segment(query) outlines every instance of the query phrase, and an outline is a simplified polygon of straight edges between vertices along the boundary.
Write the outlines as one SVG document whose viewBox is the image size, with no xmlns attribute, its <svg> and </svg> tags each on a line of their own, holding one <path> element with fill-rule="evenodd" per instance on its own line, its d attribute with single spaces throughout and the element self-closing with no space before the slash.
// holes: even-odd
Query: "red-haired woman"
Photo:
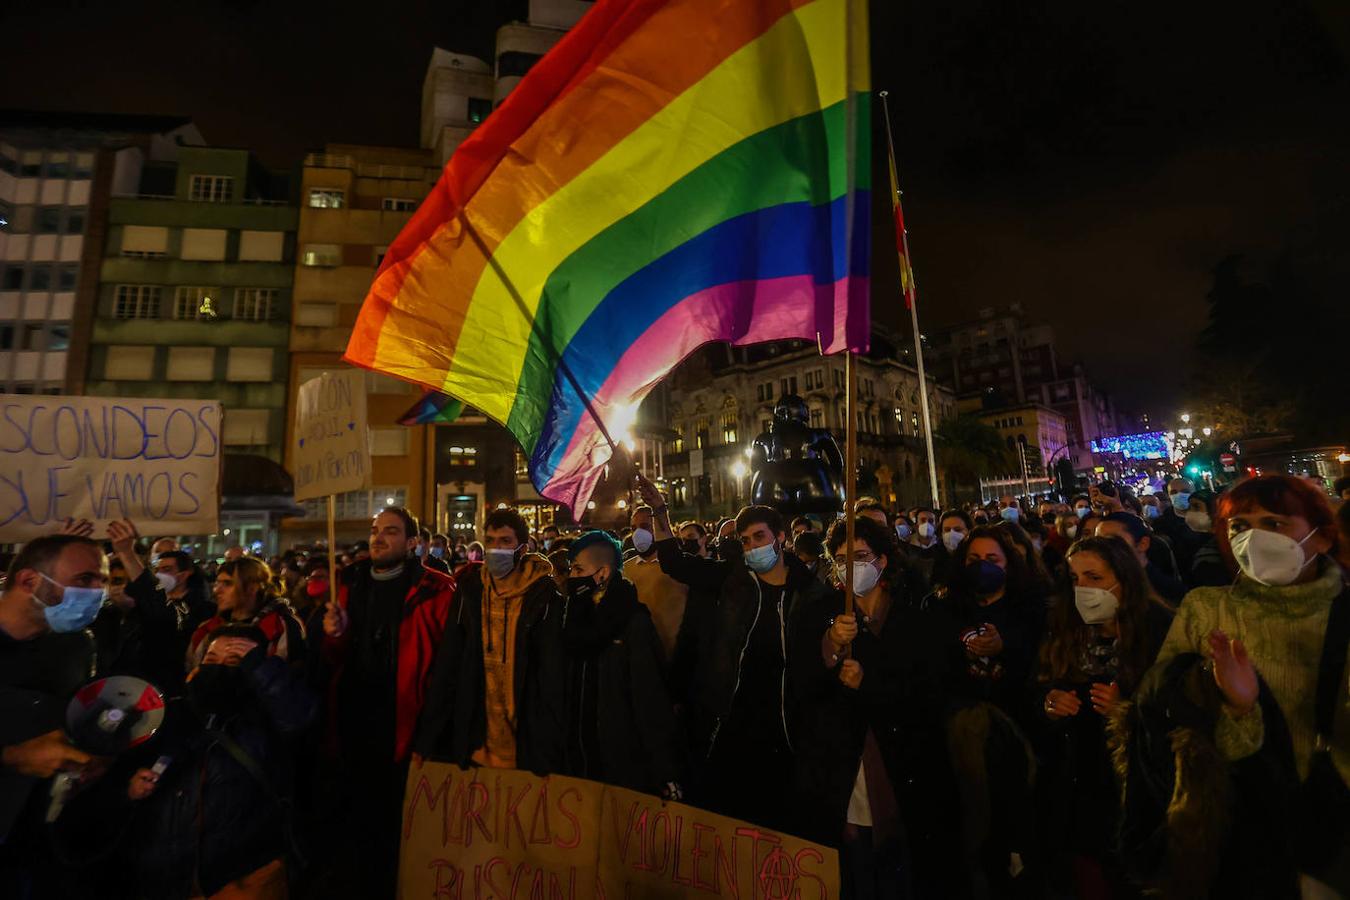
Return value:
<svg viewBox="0 0 1350 900">
<path fill-rule="evenodd" d="M 1350 780 L 1350 700 L 1343 663 L 1350 636 L 1350 594 L 1346 594 L 1336 522 L 1325 494 L 1298 478 L 1274 475 L 1242 481 L 1219 499 L 1214 531 L 1221 551 L 1241 572 L 1230 586 L 1197 588 L 1186 596 L 1156 662 L 1138 692 L 1134 710 L 1124 717 L 1118 760 L 1127 770 L 1124 842 L 1146 878 L 1167 895 L 1299 896 L 1297 872 L 1312 873 L 1344 894 L 1350 889 L 1350 822 L 1334 803 Z"/>
</svg>

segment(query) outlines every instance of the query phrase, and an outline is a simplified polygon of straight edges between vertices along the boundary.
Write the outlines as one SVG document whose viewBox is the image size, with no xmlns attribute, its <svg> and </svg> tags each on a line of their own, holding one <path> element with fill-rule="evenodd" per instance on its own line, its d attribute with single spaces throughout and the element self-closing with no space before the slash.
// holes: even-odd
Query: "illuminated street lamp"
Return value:
<svg viewBox="0 0 1350 900">
<path fill-rule="evenodd" d="M 1189 413 L 1183 413 L 1180 417 L 1183 423 L 1189 423 L 1191 417 Z"/>
<path fill-rule="evenodd" d="M 1205 437 L 1209 437 L 1212 433 L 1212 429 L 1208 427 L 1203 429 L 1203 433 Z"/>
<path fill-rule="evenodd" d="M 748 472 L 748 468 L 744 461 L 738 459 L 730 466 L 730 472 L 737 482 L 737 494 L 738 500 L 743 494 L 743 479 Z"/>
</svg>

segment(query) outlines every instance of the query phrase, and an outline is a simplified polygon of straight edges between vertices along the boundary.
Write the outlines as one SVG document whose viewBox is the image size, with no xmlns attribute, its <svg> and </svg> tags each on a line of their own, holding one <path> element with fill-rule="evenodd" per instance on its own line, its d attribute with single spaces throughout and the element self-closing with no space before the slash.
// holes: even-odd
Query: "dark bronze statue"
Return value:
<svg viewBox="0 0 1350 900">
<path fill-rule="evenodd" d="M 751 503 L 772 506 L 788 517 L 814 513 L 828 520 L 842 511 L 845 494 L 843 482 L 844 459 L 832 434 L 827 430 L 810 427 L 808 408 L 800 396 L 788 395 L 780 399 L 774 409 L 774 417 L 769 431 L 758 436 L 752 446 L 751 466 L 752 472 Z"/>
</svg>

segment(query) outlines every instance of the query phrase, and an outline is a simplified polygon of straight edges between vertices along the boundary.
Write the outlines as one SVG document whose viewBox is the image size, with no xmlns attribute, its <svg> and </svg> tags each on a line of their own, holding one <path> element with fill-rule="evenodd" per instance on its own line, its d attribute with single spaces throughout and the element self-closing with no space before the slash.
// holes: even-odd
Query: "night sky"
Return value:
<svg viewBox="0 0 1350 900">
<path fill-rule="evenodd" d="M 1183 363 L 1207 312 L 1204 298 L 1215 263 L 1235 252 L 1263 261 L 1303 238 L 1350 196 L 1349 5 L 1336 0 L 1083 2 L 1079 0 L 873 0 L 874 87 L 890 90 L 924 327 L 970 319 L 980 307 L 1015 301 L 1055 326 L 1063 359 L 1084 361 L 1094 379 L 1127 405 L 1166 416 L 1180 400 Z M 0 107 L 192 115 L 211 144 L 252 147 L 269 166 L 291 169 L 306 151 L 330 142 L 416 144 L 423 74 L 433 45 L 489 56 L 496 25 L 524 15 L 525 0 L 395 0 L 363 5 L 211 0 L 107 3 L 51 1 L 0 10 L 0 33 L 7 35 Z M 878 239 L 877 277 L 894 276 L 894 261 Z M 877 309 L 880 319 L 898 322 L 901 307 Z"/>
</svg>

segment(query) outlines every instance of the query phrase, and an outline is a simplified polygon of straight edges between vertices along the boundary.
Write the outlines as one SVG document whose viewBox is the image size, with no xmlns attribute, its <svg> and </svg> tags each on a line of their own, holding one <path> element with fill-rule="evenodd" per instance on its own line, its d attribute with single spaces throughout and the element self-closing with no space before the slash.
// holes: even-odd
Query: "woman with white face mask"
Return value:
<svg viewBox="0 0 1350 900">
<path fill-rule="evenodd" d="M 1220 550 L 1235 566 L 1236 579 L 1221 587 L 1196 588 L 1185 597 L 1155 665 L 1141 686 L 1138 717 L 1131 716 L 1132 731 L 1152 739 L 1150 710 L 1179 709 L 1180 697 L 1191 696 L 1204 714 L 1192 718 L 1184 746 L 1193 757 L 1179 760 L 1164 790 L 1199 808 L 1159 800 L 1159 807 L 1214 827 L 1214 834 L 1195 835 L 1195 827 L 1177 827 L 1176 835 L 1221 847 L 1270 847 L 1259 859 L 1243 860 L 1240 853 L 1222 856 L 1217 878 L 1245 886 L 1247 896 L 1298 895 L 1298 871 L 1333 885 L 1329 896 L 1350 894 L 1350 879 L 1342 862 L 1350 857 L 1350 832 L 1339 813 L 1320 806 L 1350 785 L 1350 702 L 1343 662 L 1350 631 L 1350 594 L 1346 594 L 1335 520 L 1325 494 L 1301 479 L 1273 474 L 1240 482 L 1218 500 L 1214 527 Z M 1125 792 L 1146 797 L 1158 773 L 1132 761 Z M 1194 783 L 1219 771 L 1218 789 L 1232 798 L 1215 801 L 1214 785 Z M 1262 778 L 1229 780 L 1222 773 L 1259 771 Z M 1215 688 L 1199 696 L 1184 686 L 1206 683 Z M 1224 802 L 1224 810 L 1203 808 L 1205 803 Z M 1199 768 L 1190 767 L 1198 758 L 1210 761 Z M 1193 493 L 1187 513 L 1197 509 Z M 1176 875 L 1160 872 L 1159 882 Z M 1241 809 L 1262 811 L 1244 817 Z"/>
<path fill-rule="evenodd" d="M 1128 700 L 1155 658 L 1172 621 L 1172 610 L 1152 591 L 1140 560 L 1122 539 L 1088 537 L 1073 544 L 1066 559 L 1073 588 L 1072 602 L 1059 602 L 1050 612 L 1049 631 L 1041 647 L 1037 679 L 1039 706 L 1049 726 L 1042 751 L 1043 767 L 1038 775 L 1039 785 L 1049 800 L 1047 828 L 1052 858 L 1073 862 L 1071 866 L 1052 866 L 1050 876 L 1068 896 L 1101 896 L 1092 886 L 1109 883 L 1112 896 L 1133 896 L 1121 868 L 1110 852 L 1119 809 L 1118 794 L 1107 744 L 1107 721 L 1120 704 Z"/>
<path fill-rule="evenodd" d="M 955 656 L 943 653 L 945 628 L 938 610 L 921 611 L 891 530 L 862 515 L 856 517 L 854 541 L 848 543 L 845 522 L 835 523 L 825 544 L 834 565 L 842 572 L 853 570 L 853 612 L 847 615 L 842 590 L 803 607 L 788 668 L 798 688 L 797 778 L 792 790 L 800 821 L 809 838 L 840 847 L 844 897 L 893 897 L 935 894 L 952 877 L 954 837 L 942 829 L 956 796 L 949 779 L 944 779 L 946 746 L 941 729 L 946 687 L 953 681 Z"/>
</svg>

